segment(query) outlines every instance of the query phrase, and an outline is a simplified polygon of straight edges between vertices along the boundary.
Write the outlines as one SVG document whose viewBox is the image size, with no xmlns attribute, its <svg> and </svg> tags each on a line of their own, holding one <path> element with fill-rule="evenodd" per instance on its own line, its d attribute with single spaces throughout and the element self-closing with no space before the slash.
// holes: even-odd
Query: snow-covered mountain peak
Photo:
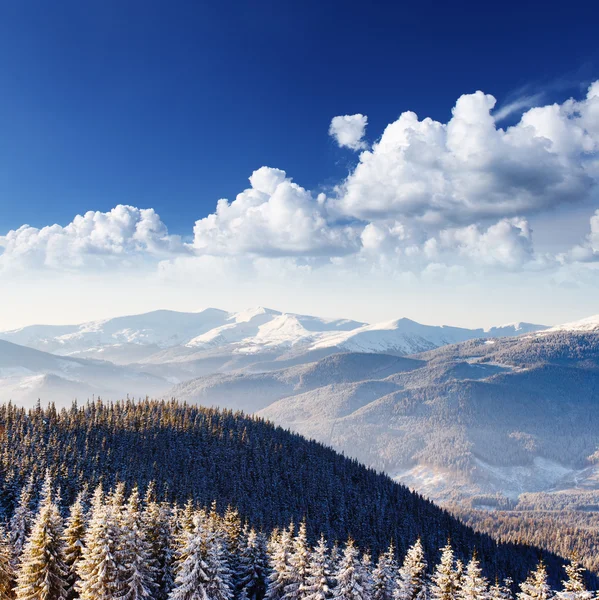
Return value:
<svg viewBox="0 0 599 600">
<path fill-rule="evenodd" d="M 596 331 L 599 332 L 599 315 L 595 315 L 580 320 L 559 325 L 558 325 L 546 330 L 547 333 L 562 331 L 583 332 L 592 332 Z"/>
<path fill-rule="evenodd" d="M 270 318 L 283 314 L 279 311 L 259 306 L 257 307 L 251 308 L 240 312 L 231 314 L 228 320 L 233 321 L 237 323 L 248 322 L 252 321 L 258 318 L 264 321 L 269 320 Z"/>
</svg>

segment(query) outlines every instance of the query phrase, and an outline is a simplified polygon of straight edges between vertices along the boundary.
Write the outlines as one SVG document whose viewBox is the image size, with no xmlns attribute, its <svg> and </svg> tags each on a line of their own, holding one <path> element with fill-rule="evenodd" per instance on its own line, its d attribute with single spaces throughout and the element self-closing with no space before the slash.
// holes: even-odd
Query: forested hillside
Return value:
<svg viewBox="0 0 599 600">
<path fill-rule="evenodd" d="M 478 535 L 446 512 L 388 478 L 313 441 L 309 441 L 259 419 L 228 412 L 178 404 L 147 401 L 136 404 L 130 401 L 106 405 L 99 401 L 59 412 L 52 408 L 27 411 L 7 404 L 0 407 L 0 449 L 1 503 L 5 516 L 11 519 L 28 480 L 40 481 L 48 468 L 61 492 L 61 502 L 71 504 L 81 488 L 94 489 L 100 482 L 107 490 L 122 481 L 128 491 L 137 485 L 143 493 L 153 481 L 159 497 L 184 505 L 189 499 L 202 506 L 216 501 L 221 510 L 230 504 L 254 527 L 267 531 L 306 519 L 308 538 L 314 542 L 319 535 L 342 542 L 351 535 L 359 546 L 377 555 L 393 540 L 401 556 L 420 536 L 428 562 L 434 562 L 438 549 L 451 539 L 458 558 L 467 561 L 474 548 L 488 576 L 510 576 L 519 581 L 536 565 L 540 553 L 534 548 L 510 544 L 499 545 L 487 535 Z M 560 561 L 546 554 L 549 570 L 556 574 Z"/>
<path fill-rule="evenodd" d="M 490 585 L 474 551 L 466 565 L 457 557 L 449 541 L 439 552 L 436 564 L 429 564 L 420 538 L 399 558 L 392 542 L 386 550 L 374 556 L 350 538 L 343 544 L 330 544 L 323 535 L 311 544 L 305 520 L 267 533 L 242 523 L 238 512 L 230 507 L 220 516 L 215 502 L 207 509 L 189 502 L 183 507 L 157 500 L 154 487 L 149 486 L 143 498 L 135 485 L 127 497 L 124 484 L 118 484 L 107 493 L 98 485 L 91 499 L 85 490 L 78 494 L 65 517 L 60 512 L 61 498 L 48 471 L 45 476 L 38 506 L 32 511 L 33 478 L 22 490 L 7 533 L 0 524 L 0 599 L 7 600 L 379 600 L 512 600 L 514 591 L 519 588 L 518 600 L 545 600 L 552 596 L 546 566 L 542 561 L 517 588 L 511 577 Z M 566 578 L 556 600 L 592 600 L 593 594 L 587 588 L 582 567 L 575 561 L 565 566 Z"/>
</svg>

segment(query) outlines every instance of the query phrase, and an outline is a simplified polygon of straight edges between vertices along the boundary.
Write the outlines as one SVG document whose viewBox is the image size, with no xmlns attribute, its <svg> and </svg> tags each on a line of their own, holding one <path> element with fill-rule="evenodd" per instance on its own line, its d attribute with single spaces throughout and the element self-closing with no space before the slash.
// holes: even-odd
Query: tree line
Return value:
<svg viewBox="0 0 599 600">
<path fill-rule="evenodd" d="M 582 566 L 575 561 L 565 566 L 567 576 L 561 591 L 553 592 L 542 560 L 516 590 L 511 579 L 489 583 L 474 551 L 465 565 L 456 557 L 450 541 L 440 550 L 438 562 L 429 569 L 421 539 L 410 546 L 400 562 L 393 543 L 375 559 L 350 538 L 342 545 L 330 545 L 322 534 L 314 545 L 309 543 L 306 521 L 267 533 L 242 522 L 238 512 L 230 507 L 221 515 L 215 506 L 199 508 L 191 500 L 183 506 L 157 500 L 154 485 L 149 486 L 143 497 L 135 486 L 127 496 L 122 483 L 105 493 L 99 485 L 89 499 L 86 490 L 79 493 L 63 518 L 60 508 L 61 496 L 47 472 L 36 511 L 32 512 L 33 479 L 22 489 L 15 512 L 7 526 L 0 527 L 0 600 L 399 600 L 577 600 L 593 600 L 594 594 L 585 588 Z"/>
<path fill-rule="evenodd" d="M 158 499 L 182 506 L 191 500 L 196 506 L 234 506 L 242 519 L 257 530 L 269 531 L 305 520 L 309 542 L 314 544 L 322 533 L 328 540 L 346 540 L 350 535 L 360 548 L 369 548 L 375 556 L 385 551 L 391 538 L 401 556 L 420 538 L 427 559 L 432 563 L 439 548 L 451 537 L 456 557 L 466 563 L 474 547 L 486 576 L 522 580 L 543 556 L 553 585 L 563 578 L 561 558 L 520 543 L 498 544 L 490 535 L 477 534 L 451 514 L 384 475 L 311 440 L 306 439 L 260 419 L 233 412 L 188 405 L 174 401 L 163 402 L 150 400 L 107 403 L 99 400 L 58 410 L 52 405 L 28 410 L 9 404 L 0 405 L 0 520 L 12 521 L 31 478 L 40 483 L 49 469 L 64 506 L 71 506 L 84 486 L 93 491 L 100 483 L 106 491 L 123 484 L 128 493 L 135 487 L 145 492 L 152 483 Z M 32 486 L 31 508 L 39 506 L 41 486 Z"/>
</svg>

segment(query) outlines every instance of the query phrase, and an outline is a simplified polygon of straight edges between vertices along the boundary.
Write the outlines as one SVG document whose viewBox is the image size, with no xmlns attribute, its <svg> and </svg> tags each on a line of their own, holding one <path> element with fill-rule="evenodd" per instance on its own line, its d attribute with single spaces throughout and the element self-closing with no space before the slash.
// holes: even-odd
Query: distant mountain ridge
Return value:
<svg viewBox="0 0 599 600">
<path fill-rule="evenodd" d="M 14 343 L 57 354 L 99 358 L 121 362 L 144 360 L 163 350 L 177 348 L 179 358 L 199 352 L 212 353 L 216 350 L 239 354 L 255 354 L 271 352 L 306 351 L 333 348 L 340 350 L 408 354 L 432 349 L 439 346 L 475 338 L 513 335 L 546 329 L 546 326 L 525 323 L 508 325 L 487 330 L 423 325 L 407 318 L 371 325 L 347 319 L 332 319 L 282 312 L 267 308 L 260 307 L 235 313 L 213 308 L 191 313 L 161 310 L 148 313 L 89 322 L 77 325 L 34 325 L 0 333 L 0 338 Z"/>
</svg>

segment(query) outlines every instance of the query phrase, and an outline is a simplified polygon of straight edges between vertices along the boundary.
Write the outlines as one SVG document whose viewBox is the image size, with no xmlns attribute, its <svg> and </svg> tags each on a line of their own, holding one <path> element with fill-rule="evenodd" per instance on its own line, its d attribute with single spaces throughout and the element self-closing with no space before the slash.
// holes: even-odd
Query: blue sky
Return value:
<svg viewBox="0 0 599 600">
<path fill-rule="evenodd" d="M 521 174 L 509 166 L 485 173 L 487 183 L 510 172 L 507 184 L 522 201 L 515 208 L 497 200 L 503 209 L 481 206 L 501 190 L 461 189 L 462 173 L 452 181 L 465 204 L 428 210 L 421 199 L 398 197 L 376 205 L 378 191 L 356 171 L 361 156 L 328 133 L 333 116 L 367 115 L 367 125 L 355 148 L 370 150 L 386 128 L 408 110 L 446 125 L 459 97 L 481 90 L 497 99 L 492 113 L 516 106 L 496 127 L 514 126 L 531 106 L 565 105 L 570 97 L 582 103 L 599 75 L 599 47 L 596 34 L 599 9 L 594 2 L 570 2 L 567 6 L 535 3 L 420 2 L 415 5 L 393 2 L 242 2 L 66 1 L 57 3 L 39 1 L 4 3 L 0 6 L 0 239 L 6 276 L 27 286 L 47 275 L 47 294 L 55 299 L 51 307 L 4 305 L 9 323 L 36 320 L 63 321 L 74 314 L 55 287 L 59 270 L 68 294 L 93 276 L 100 289 L 120 290 L 118 282 L 106 278 L 124 265 L 108 261 L 99 269 L 97 257 L 135 255 L 124 267 L 139 269 L 140 246 L 147 250 L 142 271 L 163 276 L 139 284 L 162 289 L 165 278 L 175 287 L 190 279 L 203 282 L 201 290 L 194 288 L 196 308 L 234 297 L 239 273 L 257 268 L 254 287 L 245 287 L 243 300 L 306 311 L 337 313 L 338 299 L 326 295 L 327 269 L 335 269 L 339 289 L 351 294 L 357 284 L 350 276 L 359 267 L 342 262 L 354 254 L 377 280 L 384 302 L 375 310 L 367 297 L 348 307 L 348 316 L 369 320 L 406 314 L 426 320 L 469 321 L 458 297 L 444 319 L 418 300 L 431 289 L 420 273 L 438 270 L 471 279 L 474 259 L 484 264 L 488 285 L 469 297 L 483 297 L 492 288 L 505 295 L 529 272 L 546 274 L 538 289 L 567 289 L 540 317 L 559 320 L 589 311 L 588 289 L 595 289 L 594 211 L 599 207 L 594 185 L 595 114 L 590 103 L 584 123 L 589 139 L 574 158 L 561 142 L 559 162 L 570 161 L 564 181 L 586 172 L 567 192 L 539 189 L 539 177 L 550 179 L 555 167 L 542 173 L 523 155 Z M 214 213 L 218 198 L 232 199 L 249 186 L 248 177 L 261 166 L 282 170 L 309 194 L 293 199 L 310 207 L 305 233 L 295 237 L 278 215 L 267 217 L 276 234 L 266 241 L 263 228 L 231 229 L 231 218 L 252 224 L 242 206 L 214 226 L 202 221 L 194 234 L 194 224 Z M 118 205 L 154 210 L 155 217 L 125 215 L 145 223 L 157 219 L 155 239 L 108 250 L 104 241 L 80 252 L 83 243 L 26 241 L 9 246 L 1 237 L 27 223 L 38 230 L 56 223 L 64 227 L 89 210 L 107 214 Z M 313 298 L 309 301 L 274 291 L 260 278 L 266 270 L 271 281 L 288 278 Z M 497 319 L 535 315 L 535 305 L 515 304 L 498 309 Z M 260 194 L 284 181 L 274 170 L 252 188 Z M 398 255 L 412 257 L 414 252 L 427 253 L 427 263 L 391 265 Z M 110 313 L 155 307 L 146 302 L 111 305 Z M 568 259 L 543 256 L 545 251 L 567 253 L 572 246 L 580 247 Z M 181 308 L 192 308 L 160 294 L 155 302 Z M 200 272 L 180 266 L 201 256 Z M 76 317 L 90 317 L 105 306 L 98 303 Z M 380 175 L 395 187 L 392 166 Z M 365 255 L 376 245 L 376 267 Z M 316 275 L 298 284 L 308 268 Z M 207 276 L 206 261 L 219 262 Z M 475 326 L 483 320 L 482 313 L 472 318 Z M 501 273 L 487 274 L 499 262 Z M 436 281 L 447 292 L 453 284 Z M 13 267 L 24 262 L 18 278 Z M 480 109 L 466 104 L 463 113 Z"/>
<path fill-rule="evenodd" d="M 0 10 L 1 93 L 0 98 L 0 231 L 27 223 L 37 226 L 68 223 L 75 214 L 89 210 L 107 210 L 120 203 L 154 207 L 172 232 L 190 234 L 189 223 L 211 212 L 218 197 L 232 197 L 244 187 L 251 172 L 264 164 L 281 168 L 310 189 L 336 181 L 346 173 L 355 156 L 337 148 L 325 134 L 331 117 L 338 114 L 367 113 L 373 137 L 404 110 L 445 121 L 458 95 L 481 89 L 504 102 L 521 88 L 566 87 L 568 95 L 599 74 L 599 46 L 596 41 L 597 6 L 591 2 L 539 7 L 538 3 L 422 2 L 410 5 L 394 2 L 202 2 L 111 1 L 6 2 Z M 561 97 L 563 90 L 550 89 L 548 94 Z"/>
</svg>

